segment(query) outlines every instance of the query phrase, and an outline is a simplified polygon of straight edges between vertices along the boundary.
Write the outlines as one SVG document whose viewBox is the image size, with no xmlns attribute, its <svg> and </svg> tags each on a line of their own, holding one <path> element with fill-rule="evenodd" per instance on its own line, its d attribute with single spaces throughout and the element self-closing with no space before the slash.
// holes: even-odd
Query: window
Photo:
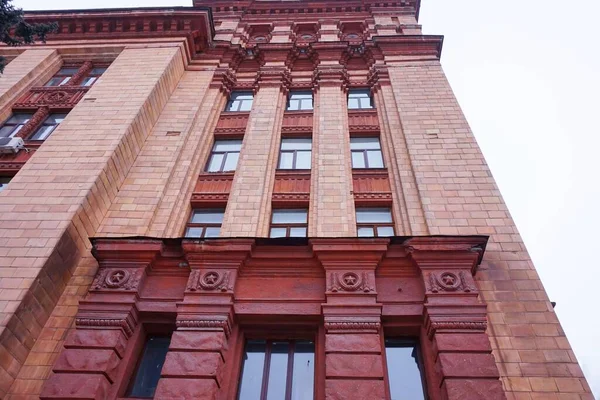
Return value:
<svg viewBox="0 0 600 400">
<path fill-rule="evenodd" d="M 385 343 L 388 377 L 391 397 L 393 400 L 400 399 L 425 400 L 420 359 L 416 341 L 408 339 L 390 339 L 386 338 Z"/>
<path fill-rule="evenodd" d="M 50 114 L 44 121 L 40 127 L 36 131 L 28 140 L 45 140 L 58 126 L 66 117 L 67 114 Z"/>
<path fill-rule="evenodd" d="M 135 397 L 152 398 L 156 389 L 169 346 L 171 338 L 167 336 L 149 336 L 144 347 L 143 352 L 133 377 L 130 389 L 128 393 L 127 397 Z"/>
<path fill-rule="evenodd" d="M 218 237 L 219 236 L 224 214 L 224 209 L 194 209 L 186 230 L 185 237 L 200 238 Z"/>
<path fill-rule="evenodd" d="M 236 169 L 237 164 L 242 144 L 242 140 L 217 140 L 214 144 L 206 170 L 208 172 L 217 172 L 232 171 Z"/>
<path fill-rule="evenodd" d="M 348 109 L 370 109 L 374 108 L 372 97 L 371 98 L 370 90 L 366 89 L 350 89 L 348 96 Z"/>
<path fill-rule="evenodd" d="M 33 114 L 25 113 L 15 113 L 7 120 L 4 123 L 0 129 L 0 137 L 12 137 L 16 135 L 31 118 Z"/>
<path fill-rule="evenodd" d="M 375 137 L 354 137 L 350 139 L 352 162 L 352 168 L 384 168 L 383 158 L 379 138 Z"/>
<path fill-rule="evenodd" d="M 386 237 L 394 235 L 394 230 L 391 212 L 390 208 L 357 208 L 356 213 L 357 229 L 358 237 Z"/>
<path fill-rule="evenodd" d="M 73 67 L 71 68 L 61 68 L 45 85 L 46 87 L 61 86 L 66 85 L 71 79 L 74 74 L 78 72 L 79 68 L 77 67 Z"/>
<path fill-rule="evenodd" d="M 308 224 L 307 217 L 308 213 L 306 209 L 279 209 L 274 211 L 273 209 L 270 233 L 270 238 L 285 237 L 306 237 Z"/>
<path fill-rule="evenodd" d="M 238 395 L 238 400 L 253 400 L 257 399 L 274 400 L 312 400 L 314 396 L 314 355 L 315 349 L 314 342 L 305 340 L 284 340 L 280 341 L 248 340 L 245 346 L 240 383 Z"/>
<path fill-rule="evenodd" d="M 288 111 L 309 110 L 313 110 L 313 96 L 311 92 L 305 91 L 298 91 L 296 92 L 291 92 L 289 97 L 287 106 L 286 110 Z"/>
<path fill-rule="evenodd" d="M 281 169 L 311 169 L 311 149 L 312 139 L 308 138 L 283 138 L 281 144 L 278 168 Z"/>
<path fill-rule="evenodd" d="M 253 96 L 251 92 L 233 92 L 231 95 L 226 107 L 226 111 L 235 112 L 241 112 L 250 111 L 252 107 L 253 101 Z"/>
<path fill-rule="evenodd" d="M 4 190 L 10 181 L 12 177 L 0 176 L 0 192 Z"/>
<path fill-rule="evenodd" d="M 95 83 L 100 76 L 108 69 L 106 68 L 92 68 L 92 69 L 83 80 L 82 80 L 80 85 L 83 86 L 88 87 Z"/>
</svg>

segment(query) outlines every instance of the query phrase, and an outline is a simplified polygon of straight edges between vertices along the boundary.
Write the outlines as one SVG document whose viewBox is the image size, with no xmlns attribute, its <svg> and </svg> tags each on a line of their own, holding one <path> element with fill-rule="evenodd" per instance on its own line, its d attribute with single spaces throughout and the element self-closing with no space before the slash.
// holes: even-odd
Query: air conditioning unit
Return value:
<svg viewBox="0 0 600 400">
<path fill-rule="evenodd" d="M 22 138 L 18 137 L 4 137 L 0 139 L 0 153 L 17 153 L 19 150 L 24 148 L 24 142 Z"/>
</svg>

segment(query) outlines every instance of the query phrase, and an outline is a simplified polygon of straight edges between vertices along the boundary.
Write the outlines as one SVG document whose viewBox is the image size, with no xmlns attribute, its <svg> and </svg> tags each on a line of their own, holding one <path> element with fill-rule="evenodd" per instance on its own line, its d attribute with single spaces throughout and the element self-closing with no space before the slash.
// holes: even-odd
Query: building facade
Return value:
<svg viewBox="0 0 600 400">
<path fill-rule="evenodd" d="M 418 20 L 419 0 L 279 1 L 205 0 L 188 7 L 41 12 L 26 13 L 28 22 L 58 22 L 60 29 L 43 44 L 0 50 L 9 63 L 0 79 L 0 210 L 0 397 L 8 399 L 115 399 L 119 398 L 281 400 L 336 399 L 594 399 L 520 237 L 440 65 L 443 36 L 423 35 Z"/>
</svg>

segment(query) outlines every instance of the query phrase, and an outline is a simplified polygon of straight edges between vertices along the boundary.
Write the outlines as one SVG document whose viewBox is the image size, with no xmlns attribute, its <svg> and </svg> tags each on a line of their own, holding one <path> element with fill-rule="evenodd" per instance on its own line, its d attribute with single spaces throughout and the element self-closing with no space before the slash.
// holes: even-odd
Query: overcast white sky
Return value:
<svg viewBox="0 0 600 400">
<path fill-rule="evenodd" d="M 596 234 L 600 228 L 599 134 L 600 54 L 598 23 L 600 4 L 599 0 L 527 0 L 523 1 L 441 0 L 422 0 L 421 22 L 426 34 L 445 34 L 442 63 L 530 252 L 552 301 L 558 302 L 556 310 L 596 397 L 600 398 L 600 325 L 598 291 L 599 279 Z M 25 10 L 190 5 L 192 0 L 75 0 L 15 0 L 14 4 Z"/>
</svg>

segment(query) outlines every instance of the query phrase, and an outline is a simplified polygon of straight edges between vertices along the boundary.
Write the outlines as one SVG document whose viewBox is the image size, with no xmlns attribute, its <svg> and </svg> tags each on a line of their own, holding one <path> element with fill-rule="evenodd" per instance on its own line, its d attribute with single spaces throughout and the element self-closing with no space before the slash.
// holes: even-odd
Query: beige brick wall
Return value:
<svg viewBox="0 0 600 400">
<path fill-rule="evenodd" d="M 476 276 L 482 295 L 489 307 L 489 332 L 504 386 L 509 393 L 509 399 L 593 399 L 580 368 L 554 312 L 514 223 L 510 216 L 482 154 L 438 62 L 401 63 L 390 68 L 390 76 L 404 134 L 430 233 L 458 235 L 479 234 L 491 236 L 484 260 Z"/>
<path fill-rule="evenodd" d="M 2 234 L 0 262 L 2 321 L 3 330 L 0 339 L 0 397 L 4 397 L 13 383 L 11 393 L 30 393 L 37 394 L 68 328 L 72 324 L 78 298 L 84 294 L 95 272 L 95 263 L 89 256 L 87 238 L 95 233 L 139 153 L 146 138 L 183 73 L 182 47 L 175 45 L 156 47 L 150 46 L 125 48 L 102 78 L 39 149 L 0 195 L 0 230 Z M 20 378 L 13 382 L 20 372 Z"/>
</svg>

